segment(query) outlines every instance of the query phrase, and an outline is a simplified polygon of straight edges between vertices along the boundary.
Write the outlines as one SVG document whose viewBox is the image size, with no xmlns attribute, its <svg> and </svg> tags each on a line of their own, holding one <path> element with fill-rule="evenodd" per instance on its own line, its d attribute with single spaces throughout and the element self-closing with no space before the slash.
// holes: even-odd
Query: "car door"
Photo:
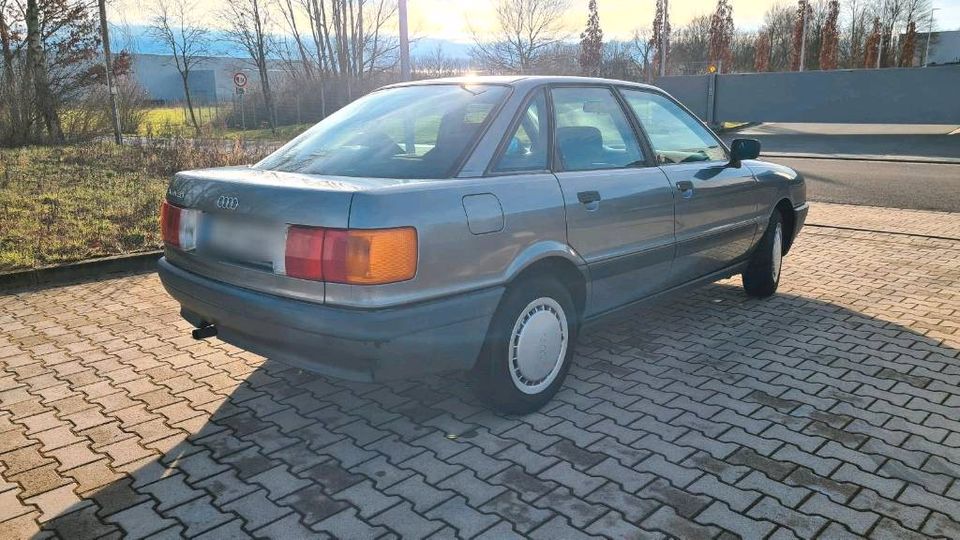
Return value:
<svg viewBox="0 0 960 540">
<path fill-rule="evenodd" d="M 603 312 L 666 288 L 674 251 L 674 195 L 672 187 L 664 172 L 645 156 L 641 140 L 622 103 L 611 88 L 604 86 L 557 86 L 550 89 L 554 123 L 555 171 L 565 200 L 568 241 L 587 263 L 592 283 L 588 314 Z"/>
<path fill-rule="evenodd" d="M 755 179 L 749 168 L 728 166 L 729 157 L 726 149 L 715 135 L 689 112 L 667 96 L 654 91 L 620 88 L 622 95 L 642 127 L 662 169 L 674 187 L 676 197 L 676 254 L 673 266 L 673 284 L 683 283 L 723 269 L 747 257 L 758 229 L 758 192 Z"/>
</svg>

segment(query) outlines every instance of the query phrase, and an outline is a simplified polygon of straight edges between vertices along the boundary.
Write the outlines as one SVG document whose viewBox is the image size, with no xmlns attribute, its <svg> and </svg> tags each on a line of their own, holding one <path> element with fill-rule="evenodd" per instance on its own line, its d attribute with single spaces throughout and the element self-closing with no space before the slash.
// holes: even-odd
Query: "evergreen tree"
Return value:
<svg viewBox="0 0 960 540">
<path fill-rule="evenodd" d="M 838 29 L 838 22 L 840 10 L 840 4 L 839 0 L 830 0 L 828 7 L 827 18 L 823 29 L 822 42 L 820 52 L 820 69 L 825 70 L 832 70 L 837 68 L 839 36 Z"/>
<path fill-rule="evenodd" d="M 709 62 L 719 70 L 723 65 L 728 70 L 732 69 L 732 59 L 730 47 L 734 32 L 734 24 L 732 16 L 733 9 L 728 0 L 718 0 L 715 12 L 711 18 L 709 41 Z"/>
<path fill-rule="evenodd" d="M 596 0 L 590 0 L 588 7 L 589 14 L 586 28 L 581 34 L 579 62 L 583 75 L 595 76 L 599 74 L 602 60 L 603 38 L 603 32 L 600 26 Z"/>
<path fill-rule="evenodd" d="M 914 65 L 917 37 L 916 26 L 915 21 L 911 20 L 908 23 L 905 35 L 901 45 L 901 49 L 899 65 L 901 67 L 913 67 Z"/>
</svg>

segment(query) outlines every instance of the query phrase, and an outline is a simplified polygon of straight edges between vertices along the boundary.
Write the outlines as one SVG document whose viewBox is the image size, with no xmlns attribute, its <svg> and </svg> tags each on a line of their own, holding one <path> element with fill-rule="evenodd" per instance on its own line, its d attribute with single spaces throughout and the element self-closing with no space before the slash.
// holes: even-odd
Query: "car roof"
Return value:
<svg viewBox="0 0 960 540">
<path fill-rule="evenodd" d="M 464 76 L 421 80 L 398 83 L 386 86 L 384 88 L 441 84 L 456 84 L 460 85 L 479 84 L 497 84 L 511 86 L 519 88 L 528 88 L 544 84 L 599 84 L 628 86 L 660 90 L 655 86 L 636 82 L 592 77 L 568 76 L 529 76 L 517 75 L 515 76 Z"/>
</svg>

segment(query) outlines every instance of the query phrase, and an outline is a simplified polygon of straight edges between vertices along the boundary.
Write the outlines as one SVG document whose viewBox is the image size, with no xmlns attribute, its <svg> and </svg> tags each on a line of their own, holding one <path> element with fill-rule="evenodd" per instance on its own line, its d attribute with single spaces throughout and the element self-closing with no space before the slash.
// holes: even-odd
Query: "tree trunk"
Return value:
<svg viewBox="0 0 960 540">
<path fill-rule="evenodd" d="M 26 20 L 28 45 L 27 58 L 35 89 L 38 110 L 44 121 L 50 139 L 56 143 L 63 143 L 64 137 L 57 110 L 54 96 L 50 86 L 42 40 L 39 19 L 39 9 L 37 0 L 27 0 Z"/>
<path fill-rule="evenodd" d="M 181 74 L 185 97 L 191 122 L 194 127 L 196 136 L 200 137 L 201 126 L 197 120 L 189 88 L 188 79 L 189 71 L 182 71 Z"/>
<path fill-rule="evenodd" d="M 22 97 L 16 95 L 18 85 L 14 73 L 14 66 L 15 58 L 10 43 L 10 33 L 4 15 L 3 6 L 0 6 L 0 47 L 3 57 L 3 70 L 2 87 L 0 87 L 0 94 L 8 105 L 9 125 L 9 132 L 6 136 L 6 142 L 14 146 L 19 146 L 25 141 L 26 137 L 22 113 L 22 107 L 23 101 Z"/>
</svg>

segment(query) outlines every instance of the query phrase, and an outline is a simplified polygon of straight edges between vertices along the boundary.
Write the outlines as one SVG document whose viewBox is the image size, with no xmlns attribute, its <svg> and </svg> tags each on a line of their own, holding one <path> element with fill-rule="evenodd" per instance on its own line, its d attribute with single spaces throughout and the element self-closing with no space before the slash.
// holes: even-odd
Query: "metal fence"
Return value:
<svg viewBox="0 0 960 540">
<path fill-rule="evenodd" d="M 919 124 L 960 124 L 960 66 L 940 66 L 938 67 L 866 70 L 853 70 L 678 76 L 660 78 L 655 84 L 669 92 L 708 123 L 715 124 L 726 121 L 759 122 L 860 123 Z"/>
</svg>

